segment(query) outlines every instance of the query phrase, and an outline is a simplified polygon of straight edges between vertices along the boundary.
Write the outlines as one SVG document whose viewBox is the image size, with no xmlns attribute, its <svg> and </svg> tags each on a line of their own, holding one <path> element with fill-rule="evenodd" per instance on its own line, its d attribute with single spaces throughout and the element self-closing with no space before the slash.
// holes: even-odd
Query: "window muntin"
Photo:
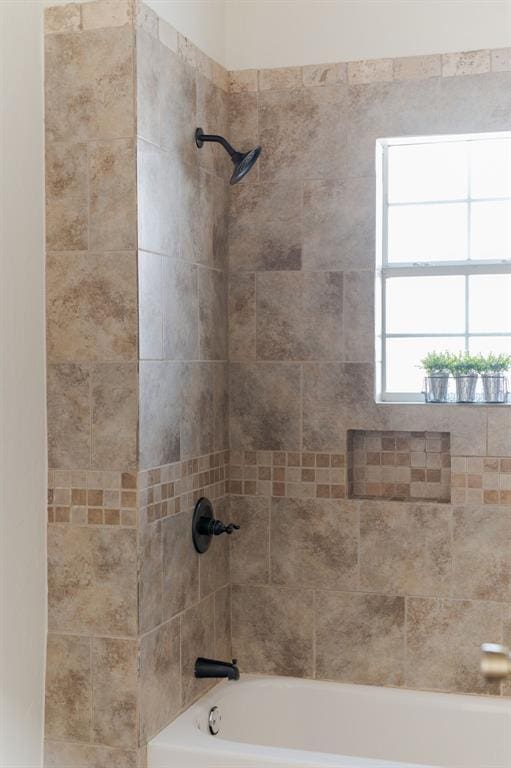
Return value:
<svg viewBox="0 0 511 768">
<path fill-rule="evenodd" d="M 387 140 L 379 141 L 380 175 L 380 235 L 379 270 L 381 309 L 381 399 L 422 401 L 423 372 L 418 368 L 420 360 L 431 350 L 468 351 L 472 353 L 511 352 L 511 133 Z"/>
</svg>

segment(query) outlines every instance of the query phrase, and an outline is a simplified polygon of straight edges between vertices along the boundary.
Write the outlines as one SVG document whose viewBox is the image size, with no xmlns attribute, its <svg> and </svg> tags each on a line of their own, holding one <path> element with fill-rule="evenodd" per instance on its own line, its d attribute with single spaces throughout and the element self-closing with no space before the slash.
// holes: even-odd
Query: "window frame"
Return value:
<svg viewBox="0 0 511 768">
<path fill-rule="evenodd" d="M 386 341 L 391 338 L 464 338 L 464 349 L 468 351 L 470 338 L 499 337 L 511 337 L 511 332 L 469 333 L 469 276 L 476 275 L 511 274 L 511 258 L 499 260 L 470 260 L 471 207 L 473 202 L 511 201 L 511 197 L 471 198 L 471 172 L 470 157 L 468 163 L 468 196 L 462 199 L 422 201 L 388 204 L 388 181 L 389 177 L 388 158 L 389 148 L 393 146 L 442 142 L 465 142 L 507 138 L 511 140 L 511 131 L 438 136 L 388 138 L 377 140 L 376 153 L 377 257 L 376 282 L 376 336 L 377 398 L 382 402 L 425 402 L 422 392 L 391 392 L 386 389 L 387 374 Z M 458 261 L 402 262 L 391 264 L 388 260 L 388 208 L 393 205 L 447 204 L 464 203 L 468 205 L 467 228 L 467 259 Z M 431 276 L 451 276 L 465 276 L 465 316 L 464 331 L 460 333 L 386 333 L 386 283 L 389 278 Z"/>
</svg>

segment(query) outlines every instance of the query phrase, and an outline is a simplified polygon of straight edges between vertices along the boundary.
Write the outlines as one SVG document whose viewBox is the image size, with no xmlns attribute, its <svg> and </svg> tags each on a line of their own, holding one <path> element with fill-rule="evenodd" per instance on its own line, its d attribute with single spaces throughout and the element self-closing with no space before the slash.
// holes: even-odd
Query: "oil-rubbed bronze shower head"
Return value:
<svg viewBox="0 0 511 768">
<path fill-rule="evenodd" d="M 228 153 L 234 166 L 230 181 L 231 185 L 237 184 L 251 169 L 257 160 L 261 152 L 261 147 L 259 146 L 245 153 L 242 153 L 235 150 L 226 139 L 218 135 L 206 135 L 201 128 L 197 128 L 195 134 L 195 141 L 198 148 L 202 147 L 204 142 L 212 142 L 221 144 Z"/>
</svg>

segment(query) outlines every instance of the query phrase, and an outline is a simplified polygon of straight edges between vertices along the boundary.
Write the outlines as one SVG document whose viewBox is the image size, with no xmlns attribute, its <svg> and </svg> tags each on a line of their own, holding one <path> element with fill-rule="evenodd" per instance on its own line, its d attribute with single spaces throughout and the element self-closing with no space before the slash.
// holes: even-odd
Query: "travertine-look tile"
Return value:
<svg viewBox="0 0 511 768">
<path fill-rule="evenodd" d="M 383 593 L 445 596 L 449 595 L 451 572 L 450 509 L 440 505 L 415 505 L 399 503 L 364 502 L 361 507 L 360 540 L 360 585 L 363 590 Z"/>
<path fill-rule="evenodd" d="M 206 134 L 213 134 L 228 135 L 228 108 L 229 96 L 224 90 L 218 87 L 203 75 L 197 74 L 197 121 L 196 125 L 201 127 Z M 229 178 L 232 172 L 232 162 L 223 148 L 216 144 L 206 143 L 199 152 L 198 159 L 200 167 L 211 172 L 222 178 Z"/>
<path fill-rule="evenodd" d="M 84 30 L 101 28 L 106 27 L 117 27 L 132 23 L 132 5 L 131 0 L 104 0 L 100 2 L 95 1 L 82 3 L 82 21 Z"/>
<path fill-rule="evenodd" d="M 90 736 L 91 718 L 91 639 L 85 637 L 58 635 L 49 633 L 47 647 L 46 678 L 45 733 L 47 738 L 88 741 Z"/>
<path fill-rule="evenodd" d="M 80 4 L 70 3 L 63 6 L 46 7 L 44 10 L 44 30 L 45 34 L 54 33 L 63 33 L 77 31 L 81 30 L 81 8 Z"/>
<path fill-rule="evenodd" d="M 158 18 L 158 36 L 160 41 L 166 48 L 175 53 L 178 51 L 178 33 L 176 29 L 162 18 Z"/>
<path fill-rule="evenodd" d="M 90 383 L 90 372 L 88 366 L 70 363 L 55 365 L 49 365 L 47 373 L 48 442 L 48 462 L 50 467 L 63 469 L 80 468 L 90 468 L 91 434 L 90 422 L 91 418 L 89 393 Z"/>
<path fill-rule="evenodd" d="M 140 742 L 145 743 L 171 721 L 178 712 L 181 706 L 180 640 L 180 617 L 164 624 L 141 639 L 140 648 Z"/>
<path fill-rule="evenodd" d="M 137 463 L 138 384 L 137 363 L 132 363 L 95 364 L 92 368 L 92 387 L 91 391 L 92 403 L 92 468 L 106 470 L 130 470 L 135 468 Z"/>
<path fill-rule="evenodd" d="M 89 30 L 77 34 L 73 32 L 56 35 L 47 35 L 45 39 L 45 81 L 46 111 L 45 124 L 47 141 L 74 141 L 132 137 L 134 132 L 133 66 L 133 30 L 127 25 L 123 27 Z"/>
<path fill-rule="evenodd" d="M 193 165 L 182 165 L 180 180 L 180 256 L 188 261 L 224 270 L 227 263 L 227 218 L 228 202 L 225 181 Z M 201 215 L 197 216 L 197 207 L 200 207 Z"/>
<path fill-rule="evenodd" d="M 343 350 L 342 320 L 343 276 L 338 272 L 267 272 L 256 274 L 256 334 L 258 359 L 277 360 L 341 359 Z"/>
<path fill-rule="evenodd" d="M 195 146 L 194 135 L 195 128 L 201 123 L 197 123 L 197 98 L 195 70 L 167 47 L 161 44 L 160 52 L 161 117 L 160 121 L 161 143 L 163 147 L 173 152 L 181 161 L 194 165 L 198 163 L 197 147 Z"/>
<path fill-rule="evenodd" d="M 375 342 L 374 338 L 375 320 L 374 315 L 375 277 L 372 271 L 353 271 L 345 272 L 343 278 L 344 291 L 343 302 L 343 326 L 344 348 L 344 360 L 350 362 L 372 362 L 375 358 Z"/>
<path fill-rule="evenodd" d="M 272 584 L 330 589 L 355 589 L 358 585 L 358 506 L 356 502 L 342 502 L 319 499 L 307 500 L 273 498 L 271 502 L 271 580 Z"/>
<path fill-rule="evenodd" d="M 150 525 L 145 525 L 139 529 L 139 539 L 138 543 L 139 559 L 138 592 L 139 624 L 139 632 L 146 632 L 162 623 L 163 619 L 163 586 L 162 549 L 161 522 L 157 522 Z"/>
<path fill-rule="evenodd" d="M 318 592 L 315 602 L 316 638 L 316 678 L 377 685 L 401 685 L 404 681 L 404 644 L 405 598 L 376 595 Z"/>
<path fill-rule="evenodd" d="M 214 597 L 215 629 L 215 658 L 220 659 L 232 659 L 231 634 L 231 587 L 229 585 L 216 591 Z"/>
<path fill-rule="evenodd" d="M 264 584 L 269 582 L 269 534 L 270 500 L 265 498 L 247 497 L 240 498 L 230 497 L 230 519 L 240 525 L 240 531 L 231 536 L 230 545 L 231 582 L 235 584 Z"/>
<path fill-rule="evenodd" d="M 235 449 L 244 448 L 250 450 L 297 450 L 300 446 L 300 368 L 298 364 L 261 362 L 263 363 L 233 363 L 230 367 L 230 424 L 231 448 Z"/>
<path fill-rule="evenodd" d="M 135 749 L 131 751 L 90 744 L 46 740 L 44 754 L 44 765 L 48 768 L 70 768 L 70 766 L 79 766 L 83 768 L 137 768 L 137 753 Z"/>
<path fill-rule="evenodd" d="M 93 731 L 93 741 L 105 745 L 126 748 L 135 748 L 137 744 L 137 696 L 138 674 L 138 649 L 136 640 L 105 638 L 92 638 Z"/>
<path fill-rule="evenodd" d="M 229 313 L 229 360 L 246 360 L 255 359 L 256 353 L 255 275 L 253 273 L 239 273 L 229 275 L 229 294 L 228 299 Z"/>
<path fill-rule="evenodd" d="M 170 153 L 139 138 L 137 153 L 138 234 L 139 248 L 147 251 L 176 256 L 179 242 L 178 235 L 179 167 L 177 159 Z"/>
<path fill-rule="evenodd" d="M 163 288 L 163 257 L 159 255 L 138 251 L 138 332 L 139 354 L 140 359 L 163 359 L 163 305 L 164 301 Z"/>
<path fill-rule="evenodd" d="M 231 93 L 254 92 L 258 91 L 258 70 L 254 69 L 248 69 L 244 70 L 229 71 L 229 88 Z"/>
<path fill-rule="evenodd" d="M 398 58 L 394 59 L 394 80 L 421 80 L 426 78 L 442 76 L 442 59 L 440 55 L 425 55 L 423 56 L 415 56 Z"/>
<path fill-rule="evenodd" d="M 488 425 L 488 456 L 511 456 L 511 414 L 506 408 L 492 407 L 488 407 L 487 411 Z"/>
<path fill-rule="evenodd" d="M 416 598 L 407 598 L 407 660 L 406 683 L 408 687 L 472 693 L 498 693 L 499 683 L 486 683 L 479 671 L 480 645 L 483 640 L 500 642 L 502 630 L 501 607 L 494 603 Z"/>
<path fill-rule="evenodd" d="M 232 590 L 232 614 L 233 654 L 238 658 L 242 672 L 311 677 L 313 673 L 313 609 L 312 592 L 301 589 L 290 589 L 278 587 L 258 587 L 233 585 Z"/>
<path fill-rule="evenodd" d="M 375 207 L 375 181 L 371 178 L 320 181 L 322 180 L 307 181 L 304 185 L 304 213 L 303 266 L 308 269 L 374 269 Z"/>
<path fill-rule="evenodd" d="M 98 527 L 50 526 L 48 534 L 48 558 L 49 630 L 66 632 L 108 635 L 135 635 L 137 628 L 136 530 L 131 529 L 115 529 Z"/>
<path fill-rule="evenodd" d="M 90 151 L 89 162 L 89 233 L 90 249 L 99 251 L 126 250 L 135 248 L 137 243 L 135 175 L 135 152 L 133 140 L 129 139 L 116 141 L 95 143 Z"/>
<path fill-rule="evenodd" d="M 197 268 L 171 257 L 164 257 L 163 262 L 163 358 L 169 360 L 176 360 L 197 359 L 199 355 L 198 298 L 198 285 Z"/>
<path fill-rule="evenodd" d="M 511 516 L 508 511 L 503 511 L 495 508 L 477 509 L 458 508 L 454 512 L 453 544 L 454 550 L 453 593 L 455 597 L 511 602 Z"/>
<path fill-rule="evenodd" d="M 215 643 L 214 630 L 214 598 L 212 594 L 184 613 L 181 618 L 181 666 L 182 704 L 186 706 L 199 695 L 211 687 L 212 681 L 194 678 L 194 667 L 197 657 L 214 658 Z"/>
<path fill-rule="evenodd" d="M 144 30 L 139 29 L 136 34 L 137 74 L 136 80 L 137 116 L 137 135 L 155 144 L 160 144 L 160 125 L 161 103 L 163 84 L 161 76 L 160 45 L 159 41 Z"/>
<path fill-rule="evenodd" d="M 460 75 L 469 75 L 486 73 L 490 71 L 490 52 L 486 50 L 473 51 L 457 53 L 447 53 L 442 56 L 442 73 L 444 77 Z"/>
<path fill-rule="evenodd" d="M 225 360 L 227 356 L 227 278 L 225 272 L 204 268 L 200 268 L 199 273 L 199 324 L 200 360 Z"/>
<path fill-rule="evenodd" d="M 210 363 L 190 362 L 181 365 L 180 389 L 182 396 L 180 418 L 180 437 L 181 459 L 190 459 L 211 452 L 214 447 L 214 419 L 213 380 L 214 364 Z"/>
<path fill-rule="evenodd" d="M 137 296 L 136 261 L 134 253 L 93 254 L 89 253 L 49 254 L 47 261 L 47 353 L 49 362 L 60 362 L 68 360 L 94 361 L 103 360 L 117 361 L 135 360 L 137 355 Z"/>
<path fill-rule="evenodd" d="M 484 409 L 475 409 L 468 406 L 457 405 L 456 409 L 451 409 L 449 416 L 449 423 L 451 435 L 451 450 L 453 455 L 476 456 L 484 456 L 486 453 L 486 443 L 487 415 Z"/>
<path fill-rule="evenodd" d="M 314 86 L 335 85 L 346 82 L 347 78 L 347 67 L 346 63 L 336 63 L 332 64 L 327 64 L 309 65 L 302 67 L 302 77 L 304 86 Z"/>
<path fill-rule="evenodd" d="M 348 80 L 350 84 L 365 84 L 377 82 L 391 81 L 393 78 L 393 59 L 372 59 L 370 60 L 353 61 L 348 63 Z"/>
<path fill-rule="evenodd" d="M 258 107 L 258 98 L 256 93 L 242 92 L 244 93 L 232 93 L 229 98 L 229 127 L 230 139 L 234 147 L 240 151 L 247 151 L 253 148 L 259 144 Z M 246 180 L 247 183 L 252 184 L 259 179 L 259 164 L 257 163 L 250 171 L 250 175 Z"/>
<path fill-rule="evenodd" d="M 285 68 L 261 69 L 258 73 L 259 91 L 275 90 L 284 90 L 294 88 L 298 88 L 302 85 L 301 78 L 301 67 L 289 67 Z"/>
<path fill-rule="evenodd" d="M 501 71 L 511 71 L 511 48 L 504 48 L 500 49 L 495 49 L 491 51 L 491 69 L 496 72 Z"/>
<path fill-rule="evenodd" d="M 143 2 L 135 2 L 135 24 L 137 30 L 143 30 L 155 38 L 158 37 L 158 14 Z"/>
<path fill-rule="evenodd" d="M 228 449 L 229 444 L 229 365 L 227 361 L 215 363 L 212 367 L 213 369 L 213 407 L 214 411 L 213 438 L 214 447 L 215 451 Z"/>
<path fill-rule="evenodd" d="M 162 520 L 163 584 L 163 614 L 164 620 L 169 619 L 196 603 L 199 598 L 199 557 L 194 548 L 191 535 L 192 514 L 188 512 L 183 512 L 177 515 Z"/>
<path fill-rule="evenodd" d="M 46 243 L 49 251 L 61 250 L 65 251 L 87 249 L 88 245 L 87 156 L 87 145 L 83 143 L 67 143 L 48 144 L 45 152 L 46 188 Z"/>
<path fill-rule="evenodd" d="M 165 362 L 141 362 L 139 368 L 139 459 L 141 468 L 152 468 L 180 460 L 180 410 L 181 406 L 180 383 L 180 364 Z"/>
<path fill-rule="evenodd" d="M 272 269 L 277 270 L 299 270 L 301 266 L 301 191 L 297 184 L 290 187 L 288 183 L 252 184 L 239 184 L 232 190 L 229 217 L 229 265 L 231 271 Z"/>
</svg>

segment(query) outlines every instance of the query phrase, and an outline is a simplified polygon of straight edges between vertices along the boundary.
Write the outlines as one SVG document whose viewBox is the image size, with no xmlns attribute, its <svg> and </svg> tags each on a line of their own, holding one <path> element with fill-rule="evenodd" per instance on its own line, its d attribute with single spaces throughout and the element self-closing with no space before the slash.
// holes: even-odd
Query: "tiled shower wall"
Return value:
<svg viewBox="0 0 511 768">
<path fill-rule="evenodd" d="M 298 675 L 322 679 L 477 693 L 500 693 L 499 683 L 486 684 L 478 672 L 480 642 L 511 640 L 511 506 L 510 502 L 511 408 L 375 404 L 374 272 L 375 268 L 375 141 L 383 137 L 507 130 L 511 128 L 511 57 L 508 51 L 480 51 L 471 53 L 231 73 L 231 130 L 252 145 L 259 142 L 264 150 L 254 174 L 232 190 L 229 226 L 229 254 L 231 510 L 243 527 L 231 546 L 232 616 L 233 651 L 243 671 Z M 451 503 L 347 499 L 347 431 L 360 429 L 375 434 L 444 433 L 449 436 L 452 462 Z"/>
<path fill-rule="evenodd" d="M 194 125 L 227 133 L 227 73 L 141 4 L 125 0 L 113 3 L 100 1 L 48 9 L 46 19 L 47 281 L 49 467 L 49 628 L 46 703 L 46 762 L 48 766 L 136 766 L 147 741 L 209 685 L 192 677 L 196 655 L 230 656 L 229 545 L 222 541 L 199 561 L 191 543 L 191 510 L 199 495 L 212 497 L 219 517 L 226 513 L 228 427 L 227 376 L 227 166 L 217 147 L 194 148 Z"/>
</svg>

